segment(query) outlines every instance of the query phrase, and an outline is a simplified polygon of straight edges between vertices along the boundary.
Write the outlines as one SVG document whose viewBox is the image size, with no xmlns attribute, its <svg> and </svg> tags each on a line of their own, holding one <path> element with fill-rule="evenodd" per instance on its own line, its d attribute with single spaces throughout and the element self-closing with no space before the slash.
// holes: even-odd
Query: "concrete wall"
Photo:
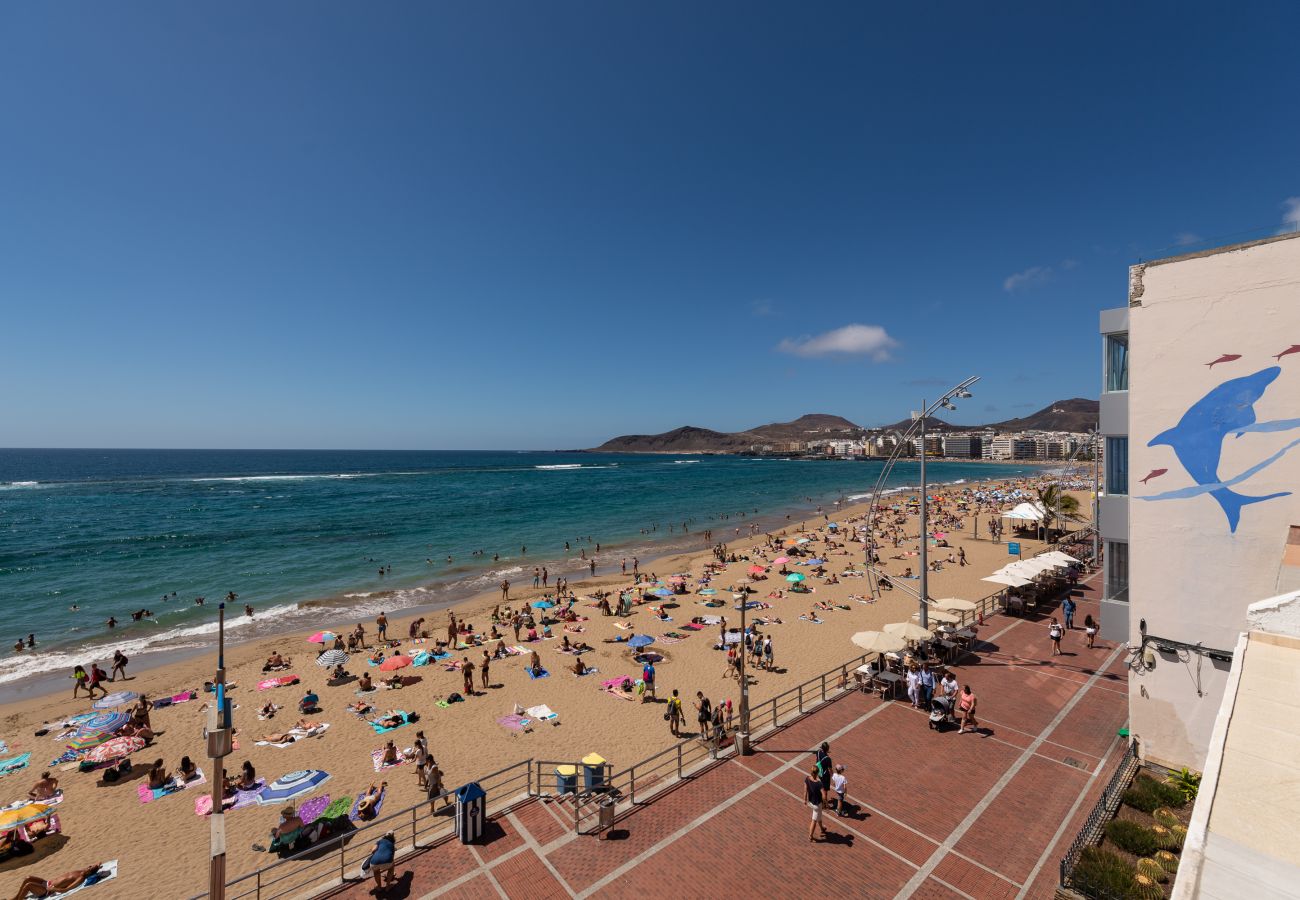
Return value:
<svg viewBox="0 0 1300 900">
<path fill-rule="evenodd" d="M 1300 524 L 1300 446 L 1289 447 L 1300 440 L 1300 353 L 1273 358 L 1300 341 L 1300 240 L 1292 237 L 1133 268 L 1130 317 L 1129 447 L 1130 639 L 1136 646 L 1142 619 L 1149 634 L 1229 650 L 1246 626 L 1246 606 L 1276 593 L 1289 525 Z M 1229 667 L 1196 653 L 1158 654 L 1154 670 L 1136 672 L 1130 683 L 1131 727 L 1149 758 L 1167 765 L 1202 767 Z M 1255 497 L 1297 492 L 1242 506 L 1233 494 Z M 1236 431 L 1252 423 L 1278 422 L 1275 430 Z M 1238 482 L 1210 493 L 1210 487 L 1251 472 Z M 1162 434 L 1175 445 L 1148 443 Z"/>
</svg>

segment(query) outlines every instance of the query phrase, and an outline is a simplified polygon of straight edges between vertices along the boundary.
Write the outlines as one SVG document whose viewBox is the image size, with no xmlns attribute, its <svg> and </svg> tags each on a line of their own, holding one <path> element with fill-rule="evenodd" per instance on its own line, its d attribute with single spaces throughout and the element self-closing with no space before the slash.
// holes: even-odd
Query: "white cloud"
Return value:
<svg viewBox="0 0 1300 900">
<path fill-rule="evenodd" d="M 1202 237 L 1194 233 L 1188 232 L 1181 232 L 1176 235 L 1174 239 L 1175 245 L 1182 246 L 1187 246 L 1202 242 Z"/>
<path fill-rule="evenodd" d="M 875 362 L 884 362 L 890 358 L 890 350 L 898 346 L 898 342 L 888 335 L 884 328 L 875 325 L 852 324 L 814 336 L 805 336 L 795 339 L 786 338 L 777 345 L 777 351 L 804 357 L 817 357 L 833 355 L 867 355 Z"/>
<path fill-rule="evenodd" d="M 1052 266 L 1034 266 L 1008 276 L 1003 283 L 1004 290 L 1011 292 L 1043 285 L 1051 279 L 1053 272 Z"/>
<path fill-rule="evenodd" d="M 1285 227 L 1284 231 L 1300 231 L 1300 197 L 1290 197 L 1282 204 L 1284 209 L 1283 222 Z"/>
</svg>

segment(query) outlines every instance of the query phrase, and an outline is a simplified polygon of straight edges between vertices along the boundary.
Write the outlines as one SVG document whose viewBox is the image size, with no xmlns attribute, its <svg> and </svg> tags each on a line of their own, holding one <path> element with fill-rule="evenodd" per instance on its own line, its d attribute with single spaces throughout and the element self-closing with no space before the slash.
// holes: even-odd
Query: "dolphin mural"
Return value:
<svg viewBox="0 0 1300 900">
<path fill-rule="evenodd" d="M 1284 356 L 1296 353 L 1300 353 L 1300 344 L 1294 344 L 1273 357 L 1275 360 L 1279 360 Z"/>
<path fill-rule="evenodd" d="M 1289 490 L 1262 496 L 1246 496 L 1229 489 L 1278 459 L 1300 441 L 1293 442 L 1270 458 L 1232 479 L 1222 480 L 1218 472 L 1224 438 L 1229 434 L 1241 435 L 1248 432 L 1271 432 L 1300 427 L 1300 419 L 1257 423 L 1254 405 L 1283 370 L 1275 365 L 1250 375 L 1228 380 L 1213 389 L 1188 409 L 1175 427 L 1165 430 L 1150 440 L 1148 446 L 1169 445 L 1197 486 L 1140 498 L 1146 500 L 1182 499 L 1207 493 L 1217 501 L 1226 516 L 1231 532 L 1236 532 L 1243 506 L 1289 495 Z"/>
<path fill-rule="evenodd" d="M 1241 358 L 1241 354 L 1224 354 L 1215 360 L 1204 365 L 1212 369 L 1214 365 L 1221 363 L 1226 363 L 1235 361 Z"/>
</svg>

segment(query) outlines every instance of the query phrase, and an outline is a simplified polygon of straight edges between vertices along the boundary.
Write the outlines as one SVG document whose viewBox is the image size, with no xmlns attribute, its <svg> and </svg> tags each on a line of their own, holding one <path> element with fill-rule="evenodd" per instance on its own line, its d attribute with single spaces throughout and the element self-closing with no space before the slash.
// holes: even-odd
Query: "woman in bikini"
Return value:
<svg viewBox="0 0 1300 900">
<path fill-rule="evenodd" d="M 13 900 L 21 900 L 30 896 L 40 898 L 69 891 L 84 884 L 89 878 L 100 870 L 99 864 L 80 870 L 66 873 L 53 879 L 45 879 L 38 876 L 29 876 L 22 881 Z"/>
</svg>

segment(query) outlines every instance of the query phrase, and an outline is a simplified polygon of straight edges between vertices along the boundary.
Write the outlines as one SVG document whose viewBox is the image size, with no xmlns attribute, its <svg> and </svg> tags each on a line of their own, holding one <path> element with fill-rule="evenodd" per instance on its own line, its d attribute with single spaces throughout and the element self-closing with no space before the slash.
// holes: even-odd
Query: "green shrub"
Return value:
<svg viewBox="0 0 1300 900">
<path fill-rule="evenodd" d="M 1162 805 L 1172 808 L 1181 808 L 1186 805 L 1187 799 L 1183 792 L 1177 787 L 1157 780 L 1146 774 L 1141 774 L 1133 781 L 1133 786 L 1149 793 L 1163 801 Z"/>
<path fill-rule="evenodd" d="M 1087 847 L 1082 850 L 1071 875 L 1071 882 L 1078 891 L 1090 896 L 1121 898 L 1131 896 L 1135 889 L 1135 869 L 1123 858 L 1111 851 L 1095 847 Z"/>
<path fill-rule="evenodd" d="M 1151 814 L 1162 805 L 1161 801 L 1150 793 L 1134 785 L 1126 790 L 1122 797 L 1122 802 L 1126 805 L 1139 811 Z"/>
<path fill-rule="evenodd" d="M 1176 872 L 1179 864 L 1179 860 L 1177 856 L 1170 852 L 1165 850 L 1161 850 L 1154 854 L 1153 859 L 1168 873 L 1172 874 Z"/>
<path fill-rule="evenodd" d="M 1202 775 L 1184 767 L 1180 770 L 1172 773 L 1166 778 L 1164 783 L 1178 791 L 1183 796 L 1185 803 L 1194 801 L 1198 793 Z"/>
<path fill-rule="evenodd" d="M 1148 856 L 1160 849 L 1161 845 L 1155 832 L 1135 822 L 1119 819 L 1109 822 L 1105 829 L 1106 838 L 1122 849 L 1139 856 Z M 1156 827 L 1168 834 L 1168 830 L 1160 826 Z"/>
</svg>

